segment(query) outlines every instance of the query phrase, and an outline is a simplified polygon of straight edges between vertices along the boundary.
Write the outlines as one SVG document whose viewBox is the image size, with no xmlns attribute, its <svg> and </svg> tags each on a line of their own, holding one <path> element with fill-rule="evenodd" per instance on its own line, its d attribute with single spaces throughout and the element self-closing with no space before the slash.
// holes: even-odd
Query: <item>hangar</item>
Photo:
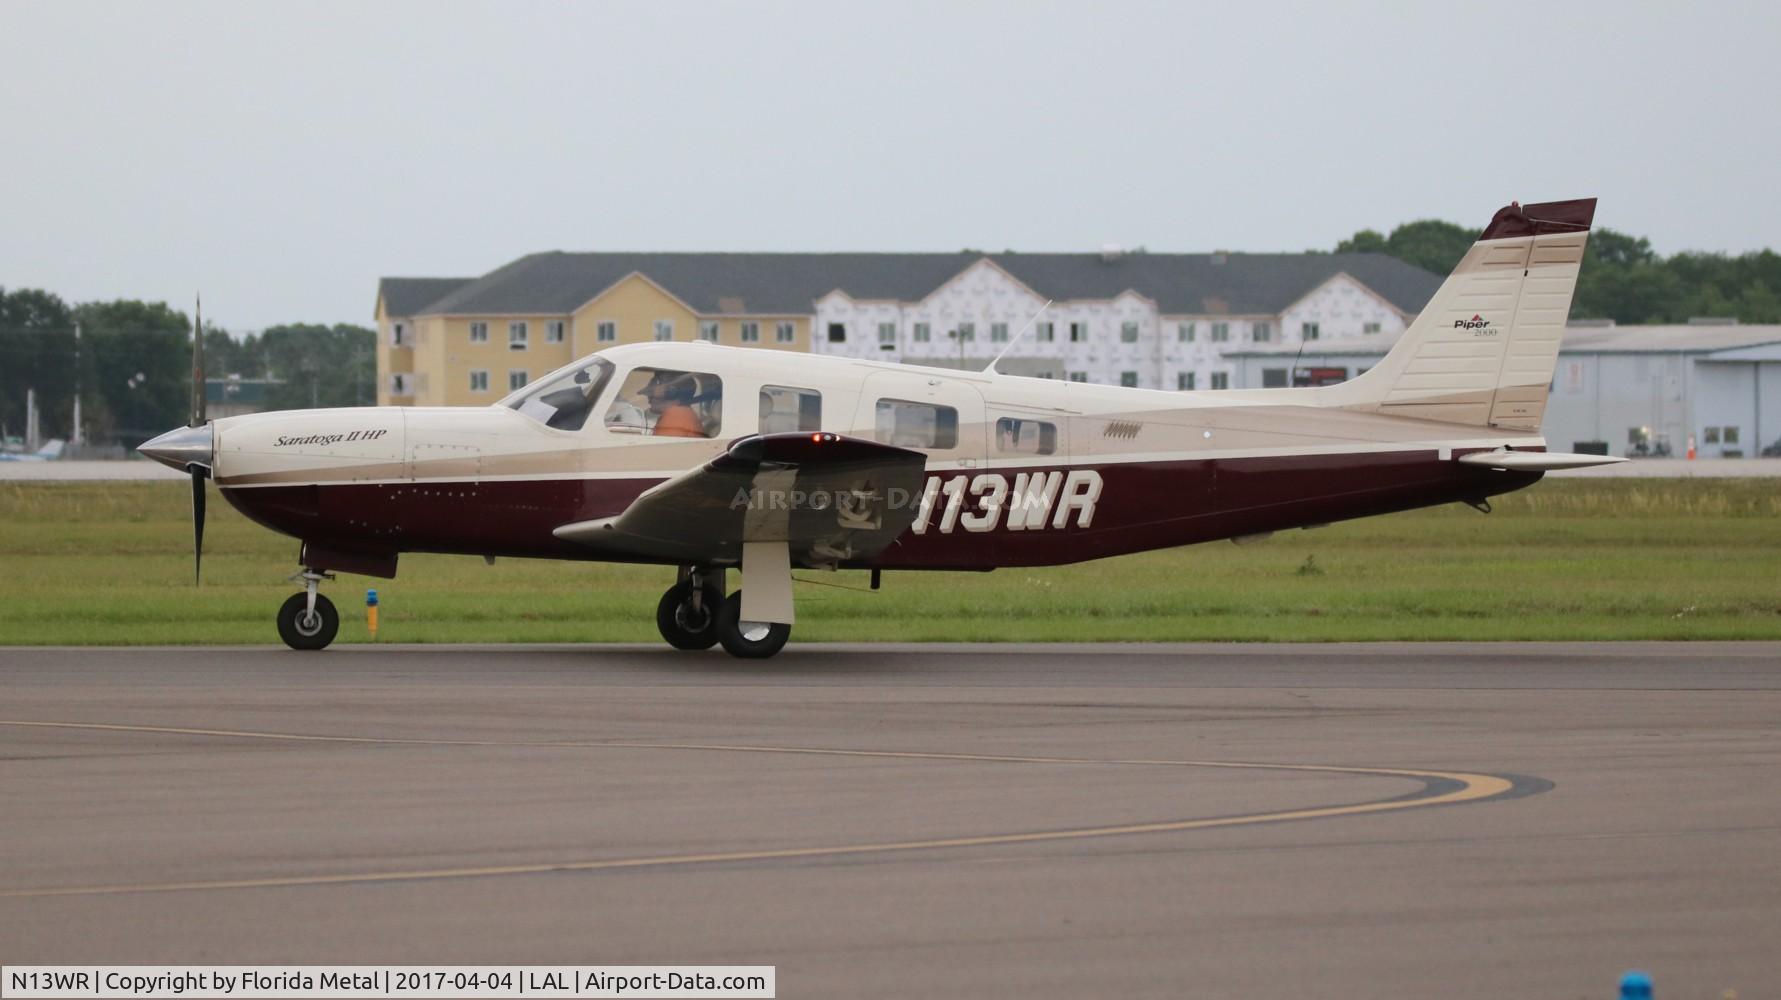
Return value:
<svg viewBox="0 0 1781 1000">
<path fill-rule="evenodd" d="M 1684 454 L 1692 437 L 1700 457 L 1755 457 L 1781 443 L 1781 325 L 1743 325 L 1731 320 L 1699 319 L 1676 325 L 1616 326 L 1606 321 L 1581 321 L 1567 328 L 1544 420 L 1545 437 L 1555 449 L 1634 457 Z M 1247 388 L 1338 382 L 1365 371 L 1381 360 L 1396 336 L 1376 340 L 1349 339 L 1302 345 L 1251 346 L 1224 354 L 1233 367 L 1233 386 Z"/>
</svg>

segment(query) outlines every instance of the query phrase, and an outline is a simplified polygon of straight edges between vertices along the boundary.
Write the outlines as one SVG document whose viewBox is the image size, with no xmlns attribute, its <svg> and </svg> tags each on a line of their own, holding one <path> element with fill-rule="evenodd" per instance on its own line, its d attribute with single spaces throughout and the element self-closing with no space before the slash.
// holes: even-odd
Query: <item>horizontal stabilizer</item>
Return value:
<svg viewBox="0 0 1781 1000">
<path fill-rule="evenodd" d="M 1495 450 L 1497 451 L 1471 453 L 1458 457 L 1457 461 L 1466 464 L 1518 471 L 1555 471 L 1613 464 L 1624 462 L 1624 458 L 1603 455 L 1522 451 Z"/>
</svg>

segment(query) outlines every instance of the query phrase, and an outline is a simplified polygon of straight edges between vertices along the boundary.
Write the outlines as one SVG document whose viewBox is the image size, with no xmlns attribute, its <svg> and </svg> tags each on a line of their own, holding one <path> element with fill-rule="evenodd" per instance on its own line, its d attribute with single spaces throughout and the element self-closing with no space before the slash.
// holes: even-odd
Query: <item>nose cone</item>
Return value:
<svg viewBox="0 0 1781 1000">
<path fill-rule="evenodd" d="M 201 466 L 206 472 L 212 471 L 214 466 L 214 439 L 212 425 L 207 423 L 201 426 L 180 428 L 166 433 L 143 444 L 137 450 L 142 454 L 172 468 L 186 472 L 190 466 Z"/>
</svg>

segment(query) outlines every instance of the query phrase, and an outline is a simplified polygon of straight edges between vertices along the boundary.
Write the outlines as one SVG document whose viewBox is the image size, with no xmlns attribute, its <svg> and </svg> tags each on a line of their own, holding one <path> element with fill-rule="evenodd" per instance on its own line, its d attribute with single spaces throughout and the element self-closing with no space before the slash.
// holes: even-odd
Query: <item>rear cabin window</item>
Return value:
<svg viewBox="0 0 1781 1000">
<path fill-rule="evenodd" d="M 759 402 L 759 433 L 812 432 L 821 430 L 821 394 L 815 390 L 792 387 L 770 385 L 761 387 Z"/>
<path fill-rule="evenodd" d="M 1002 417 L 998 419 L 996 425 L 996 447 L 998 452 L 1023 454 L 1050 455 L 1057 451 L 1058 432 L 1055 423 L 1031 419 Z"/>
<path fill-rule="evenodd" d="M 953 449 L 958 444 L 958 413 L 953 407 L 893 399 L 879 399 L 875 405 L 875 437 L 878 442 L 905 447 L 932 449 Z"/>
<path fill-rule="evenodd" d="M 612 432 L 666 437 L 707 438 L 716 436 L 721 429 L 722 385 L 719 377 L 712 373 L 637 367 L 626 376 L 605 415 L 605 426 Z"/>
<path fill-rule="evenodd" d="M 614 366 L 604 359 L 596 357 L 569 366 L 521 389 L 503 400 L 502 404 L 554 429 L 574 431 L 584 426 L 599 396 L 613 374 Z M 487 390 L 488 372 L 472 372 L 472 388 L 477 387 L 476 377 L 480 375 L 482 389 Z"/>
</svg>

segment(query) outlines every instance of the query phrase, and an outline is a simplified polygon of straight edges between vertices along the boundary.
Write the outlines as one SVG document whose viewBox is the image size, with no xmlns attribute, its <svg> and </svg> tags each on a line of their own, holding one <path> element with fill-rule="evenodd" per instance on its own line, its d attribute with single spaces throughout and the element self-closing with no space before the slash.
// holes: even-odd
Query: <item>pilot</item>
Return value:
<svg viewBox="0 0 1781 1000">
<path fill-rule="evenodd" d="M 650 412 L 656 416 L 652 434 L 658 436 L 702 438 L 706 436 L 702 421 L 691 405 L 695 387 L 693 380 L 685 376 L 666 381 L 658 375 L 645 390 Z"/>
</svg>

